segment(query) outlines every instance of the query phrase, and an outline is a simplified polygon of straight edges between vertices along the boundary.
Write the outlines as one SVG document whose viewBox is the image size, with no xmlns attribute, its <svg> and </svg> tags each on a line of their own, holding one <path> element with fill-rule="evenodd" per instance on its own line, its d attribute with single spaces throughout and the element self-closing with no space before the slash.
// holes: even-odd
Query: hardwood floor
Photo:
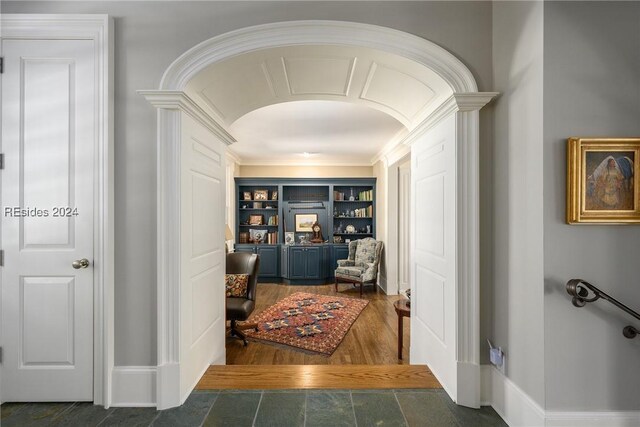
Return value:
<svg viewBox="0 0 640 427">
<path fill-rule="evenodd" d="M 409 359 L 410 323 L 406 318 L 404 324 L 404 348 L 402 361 L 397 359 L 397 317 L 392 303 L 402 297 L 398 296 L 387 296 L 379 289 L 377 293 L 368 285 L 364 291 L 363 298 L 369 300 L 369 304 L 360 315 L 338 348 L 330 357 L 310 354 L 280 346 L 266 344 L 251 340 L 246 348 L 240 340 L 228 338 L 226 345 L 226 365 L 390 365 L 407 364 Z M 257 293 L 256 308 L 253 313 L 255 315 L 283 298 L 297 292 L 306 292 L 327 295 L 335 295 L 359 298 L 359 290 L 349 284 L 339 284 L 339 293 L 335 293 L 333 284 L 316 286 L 289 286 L 281 284 L 259 283 Z"/>
<path fill-rule="evenodd" d="M 244 366 L 236 365 L 234 366 L 211 366 L 199 382 L 195 389 L 202 390 L 239 389 L 256 389 L 260 390 L 275 389 L 408 389 L 441 388 L 440 384 L 426 366 L 420 365 L 344 365 L 340 366 L 332 365 L 293 365 L 273 367 L 264 365 Z"/>
</svg>

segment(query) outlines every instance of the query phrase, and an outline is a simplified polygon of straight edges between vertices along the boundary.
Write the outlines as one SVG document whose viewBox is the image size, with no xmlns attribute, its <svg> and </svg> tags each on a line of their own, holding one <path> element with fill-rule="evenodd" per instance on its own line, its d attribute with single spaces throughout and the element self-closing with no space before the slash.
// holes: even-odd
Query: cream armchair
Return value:
<svg viewBox="0 0 640 427">
<path fill-rule="evenodd" d="M 338 291 L 338 283 L 343 282 L 360 285 L 360 296 L 362 297 L 364 283 L 372 283 L 377 292 L 377 280 L 379 265 L 383 248 L 383 242 L 370 238 L 353 241 L 349 243 L 349 252 L 348 259 L 336 261 L 338 265 L 335 271 L 335 290 Z"/>
</svg>

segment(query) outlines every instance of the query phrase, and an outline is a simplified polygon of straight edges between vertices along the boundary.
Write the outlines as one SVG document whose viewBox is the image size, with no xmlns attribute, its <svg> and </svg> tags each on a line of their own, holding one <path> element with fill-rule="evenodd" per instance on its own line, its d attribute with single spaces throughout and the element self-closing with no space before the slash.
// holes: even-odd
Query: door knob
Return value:
<svg viewBox="0 0 640 427">
<path fill-rule="evenodd" d="M 75 269 L 83 269 L 88 267 L 90 263 L 88 259 L 85 258 L 81 258 L 83 259 L 76 260 L 72 262 L 72 267 Z"/>
</svg>

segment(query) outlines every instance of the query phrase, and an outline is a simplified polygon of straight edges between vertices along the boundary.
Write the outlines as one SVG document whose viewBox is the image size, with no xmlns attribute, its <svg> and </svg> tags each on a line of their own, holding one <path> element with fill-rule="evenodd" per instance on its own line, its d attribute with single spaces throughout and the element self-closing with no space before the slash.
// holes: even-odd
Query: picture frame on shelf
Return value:
<svg viewBox="0 0 640 427">
<path fill-rule="evenodd" d="M 275 190 L 273 192 L 272 190 L 271 200 L 277 201 L 278 199 L 278 192 L 279 191 Z"/>
<path fill-rule="evenodd" d="M 567 140 L 567 169 L 566 220 L 568 224 L 636 224 L 640 223 L 640 146 L 640 138 L 584 138 L 574 137 Z"/>
<path fill-rule="evenodd" d="M 261 214 L 252 214 L 250 215 L 249 216 L 249 225 L 263 225 L 264 223 L 264 216 Z"/>
<path fill-rule="evenodd" d="M 342 236 L 334 236 L 333 239 L 333 243 L 338 243 L 336 244 L 343 243 L 343 241 Z"/>
<path fill-rule="evenodd" d="M 268 190 L 254 190 L 253 195 L 253 199 L 255 200 L 259 200 L 264 201 L 268 200 Z"/>
<path fill-rule="evenodd" d="M 252 200 L 252 193 L 249 191 L 244 191 L 243 194 L 243 200 Z"/>
<path fill-rule="evenodd" d="M 295 233 L 293 232 L 285 232 L 285 245 L 293 245 L 295 242 Z"/>
<path fill-rule="evenodd" d="M 313 224 L 318 221 L 318 214 L 314 213 L 308 213 L 304 214 L 295 214 L 294 218 L 295 220 L 295 232 L 309 233 L 313 232 L 312 228 Z"/>
<path fill-rule="evenodd" d="M 267 230 L 255 229 L 250 229 L 249 232 L 249 237 L 250 243 L 261 243 L 265 241 L 266 239 L 267 234 Z"/>
</svg>

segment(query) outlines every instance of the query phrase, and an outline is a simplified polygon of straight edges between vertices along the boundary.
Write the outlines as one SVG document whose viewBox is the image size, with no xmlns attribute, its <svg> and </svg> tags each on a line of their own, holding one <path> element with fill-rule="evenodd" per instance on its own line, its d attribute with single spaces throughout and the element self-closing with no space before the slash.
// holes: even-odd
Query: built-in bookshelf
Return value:
<svg viewBox="0 0 640 427">
<path fill-rule="evenodd" d="M 305 179 L 273 178 L 236 178 L 237 210 L 237 218 L 236 243 L 241 244 L 279 244 L 285 242 L 285 237 L 293 235 L 295 243 L 300 243 L 300 239 L 309 238 L 311 233 L 296 228 L 296 218 L 300 215 L 311 215 L 321 225 L 323 237 L 326 243 L 345 243 L 351 240 L 367 237 L 375 237 L 375 178 Z"/>
</svg>

